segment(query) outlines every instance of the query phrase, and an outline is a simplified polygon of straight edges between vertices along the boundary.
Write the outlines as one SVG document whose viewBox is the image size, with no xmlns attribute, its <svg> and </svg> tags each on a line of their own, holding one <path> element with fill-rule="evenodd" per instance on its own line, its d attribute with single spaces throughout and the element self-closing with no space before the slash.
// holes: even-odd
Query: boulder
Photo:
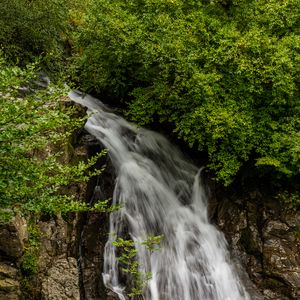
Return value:
<svg viewBox="0 0 300 300">
<path fill-rule="evenodd" d="M 19 258 L 23 254 L 24 248 L 24 244 L 28 237 L 27 228 L 27 224 L 24 218 L 18 215 L 16 215 L 13 219 L 8 222 L 0 222 L 0 251 L 6 256 L 13 258 Z"/>
<path fill-rule="evenodd" d="M 0 300 L 18 300 L 20 297 L 21 293 L 20 289 L 20 285 L 17 276 L 17 269 L 5 263 L 0 263 Z"/>
</svg>

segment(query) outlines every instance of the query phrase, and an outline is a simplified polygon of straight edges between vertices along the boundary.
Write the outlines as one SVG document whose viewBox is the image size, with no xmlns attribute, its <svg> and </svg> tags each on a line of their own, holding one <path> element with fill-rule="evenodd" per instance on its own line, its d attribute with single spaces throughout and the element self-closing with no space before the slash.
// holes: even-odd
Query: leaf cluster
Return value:
<svg viewBox="0 0 300 300">
<path fill-rule="evenodd" d="M 86 203 L 77 202 L 76 196 L 67 192 L 69 186 L 88 181 L 91 176 L 98 176 L 103 170 L 92 168 L 100 157 L 107 153 L 103 151 L 86 161 L 72 162 L 67 155 L 74 131 L 83 126 L 84 118 L 75 118 L 76 107 L 67 104 L 67 90 L 62 86 L 50 84 L 48 88 L 39 89 L 33 85 L 37 79 L 37 66 L 31 64 L 25 68 L 13 67 L 5 64 L 5 59 L 0 54 L 0 111 L 1 117 L 0 126 L 0 206 L 3 212 L 9 209 L 18 211 L 39 213 L 43 212 L 51 214 L 61 212 L 88 210 Z"/>
<path fill-rule="evenodd" d="M 117 238 L 113 243 L 120 253 L 118 257 L 118 261 L 121 265 L 123 272 L 130 276 L 132 286 L 128 296 L 131 297 L 143 295 L 144 289 L 147 285 L 148 281 L 152 278 L 151 272 L 145 272 L 142 268 L 141 264 L 137 261 L 138 251 L 137 245 L 144 247 L 151 252 L 159 250 L 159 246 L 162 240 L 162 236 L 155 236 L 149 235 L 146 240 L 140 243 L 137 243 L 130 239 Z"/>
<path fill-rule="evenodd" d="M 0 25 L 1 29 L 0 36 L 0 46 L 8 56 L 10 60 L 18 64 L 23 63 L 22 60 L 28 61 L 33 60 L 34 56 L 50 54 L 57 57 L 63 50 L 63 43 L 66 39 L 66 35 L 68 28 L 67 20 L 68 20 L 68 0 L 50 0 L 46 2 L 41 0 L 30 1 L 28 0 L 1 0 Z"/>
</svg>

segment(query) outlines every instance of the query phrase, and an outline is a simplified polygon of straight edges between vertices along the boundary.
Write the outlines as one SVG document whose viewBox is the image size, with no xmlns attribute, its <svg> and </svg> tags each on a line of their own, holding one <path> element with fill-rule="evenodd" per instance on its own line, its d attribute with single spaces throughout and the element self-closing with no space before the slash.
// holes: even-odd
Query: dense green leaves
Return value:
<svg viewBox="0 0 300 300">
<path fill-rule="evenodd" d="M 95 0 L 80 29 L 77 42 L 78 50 L 77 62 L 81 81 L 87 90 L 93 90 L 103 94 L 125 100 L 129 105 L 129 114 L 134 121 L 145 124 L 157 121 L 171 123 L 180 138 L 186 140 L 188 144 L 208 153 L 210 160 L 210 167 L 215 171 L 217 178 L 228 184 L 244 163 L 251 158 L 258 168 L 268 168 L 286 176 L 292 176 L 300 172 L 299 132 L 300 126 L 299 79 L 300 63 L 300 20 L 300 4 L 298 0 L 278 1 L 271 0 L 265 1 L 207 1 L 157 0 L 123 1 Z"/>
<path fill-rule="evenodd" d="M 87 205 L 76 201 L 76 195 L 71 195 L 67 192 L 69 185 L 88 181 L 91 176 L 100 174 L 101 170 L 90 171 L 90 169 L 104 152 L 92 158 L 88 161 L 75 163 L 68 157 L 70 150 L 68 150 L 74 130 L 82 126 L 84 120 L 80 118 L 74 119 L 75 109 L 66 104 L 66 90 L 58 86 L 51 86 L 47 89 L 32 90 L 37 70 L 35 66 L 31 65 L 24 69 L 8 66 L 1 55 L 0 68 L 0 112 L 1 116 L 0 127 L 0 205 L 1 209 L 5 208 L 25 211 L 53 213 L 73 211 L 87 210 Z"/>
<path fill-rule="evenodd" d="M 158 122 L 170 124 L 176 134 L 194 148 L 207 153 L 210 161 L 209 166 L 215 172 L 216 178 L 228 185 L 244 164 L 255 167 L 262 173 L 270 171 L 274 174 L 288 178 L 299 174 L 300 166 L 299 132 L 300 106 L 299 102 L 300 42 L 300 4 L 298 0 L 277 1 L 273 0 L 218 0 L 214 1 L 172 0 L 90 0 L 83 3 L 76 0 L 29 1 L 25 0 L 4 0 L 0 12 L 0 45 L 9 61 L 21 65 L 39 55 L 47 69 L 64 69 L 66 65 L 62 60 L 62 53 L 69 53 L 73 46 L 73 59 L 69 69 L 76 80 L 87 91 L 92 91 L 127 104 L 129 117 L 142 125 Z M 52 123 L 38 115 L 38 110 L 46 110 L 46 103 L 37 102 L 37 98 L 45 99 L 45 95 L 30 96 L 25 101 L 18 96 L 17 89 L 11 91 L 12 97 L 3 92 L 8 86 L 20 86 L 32 76 L 33 71 L 7 67 L 2 73 L 0 81 L 2 100 L 12 105 L 2 107 L 4 116 L 2 126 L 6 126 L 5 137 L 8 141 L 16 135 L 35 136 L 29 152 L 44 143 L 52 129 L 63 127 L 71 116 L 61 115 L 59 104 L 53 111 Z M 58 130 L 51 137 L 60 140 L 62 132 Z M 28 120 L 38 120 L 27 125 L 23 116 Z M 37 137 L 41 131 L 46 139 Z M 29 107 L 40 108 L 30 112 Z"/>
<path fill-rule="evenodd" d="M 68 38 L 67 34 L 69 30 L 68 18 L 69 14 L 68 9 L 68 4 L 72 0 L 48 0 L 50 1 L 36 0 L 32 1 L 26 0 L 2 0 L 0 14 L 0 47 L 4 52 L 9 60 L 14 63 L 23 66 L 27 63 L 34 60 L 36 56 L 42 56 L 44 60 L 44 65 L 47 65 L 47 68 L 53 70 L 61 69 L 62 65 L 62 56 L 65 51 L 64 47 Z"/>
</svg>

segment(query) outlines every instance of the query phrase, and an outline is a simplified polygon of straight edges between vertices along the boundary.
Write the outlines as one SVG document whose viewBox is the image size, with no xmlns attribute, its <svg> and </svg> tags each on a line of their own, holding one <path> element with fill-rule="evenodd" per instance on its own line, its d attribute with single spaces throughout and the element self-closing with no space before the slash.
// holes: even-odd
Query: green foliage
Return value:
<svg viewBox="0 0 300 300">
<path fill-rule="evenodd" d="M 31 295 L 35 294 L 35 285 L 36 275 L 38 274 L 39 268 L 40 245 L 41 239 L 41 234 L 34 218 L 31 218 L 28 222 L 28 239 L 24 246 L 25 251 L 21 259 L 20 270 L 22 275 L 21 284 L 22 291 L 25 295 L 25 299 L 27 295 Z"/>
<path fill-rule="evenodd" d="M 300 193 L 298 192 L 292 193 L 285 191 L 280 193 L 279 193 L 276 198 L 279 200 L 283 208 L 283 209 L 288 210 L 295 212 L 300 210 Z"/>
<path fill-rule="evenodd" d="M 99 157 L 106 155 L 104 151 L 84 162 L 80 160 L 76 165 L 64 157 L 64 152 L 75 130 L 83 126 L 84 119 L 73 118 L 77 109 L 66 102 L 66 88 L 51 85 L 48 89 L 33 90 L 32 86 L 37 70 L 36 65 L 30 65 L 23 69 L 16 67 L 7 66 L 3 57 L 0 52 L 0 111 L 1 115 L 0 128 L 0 205 L 1 209 L 12 209 L 16 211 L 54 214 L 59 212 L 66 213 L 66 212 L 87 210 L 87 204 L 78 202 L 74 195 L 68 194 L 67 190 L 70 185 L 88 181 L 91 176 L 97 176 L 103 171 L 92 169 Z M 26 85 L 27 91 L 21 92 Z"/>
<path fill-rule="evenodd" d="M 47 1 L 37 0 L 32 1 L 26 0 L 2 0 L 0 14 L 0 49 L 1 47 L 12 62 L 24 65 L 24 61 L 28 62 L 34 59 L 34 56 L 42 55 L 47 58 L 48 67 L 53 68 L 53 63 L 58 67 L 57 59 L 61 59 L 61 56 L 64 51 L 63 46 L 67 39 L 68 25 L 68 0 L 51 0 Z"/>
<path fill-rule="evenodd" d="M 40 233 L 39 229 L 36 224 L 32 221 L 33 222 L 29 222 L 28 231 L 28 241 L 27 246 L 31 247 L 32 248 L 38 248 L 40 244 Z"/>
<path fill-rule="evenodd" d="M 118 204 L 112 205 L 111 205 L 108 203 L 112 200 L 110 199 L 106 199 L 108 200 L 100 201 L 96 202 L 90 209 L 90 211 L 103 212 L 113 212 L 120 209 L 121 207 L 121 205 L 116 205 Z"/>
<path fill-rule="evenodd" d="M 245 162 L 251 159 L 252 166 L 264 171 L 276 172 L 278 176 L 291 177 L 299 173 L 300 167 L 300 108 L 299 104 L 300 38 L 300 2 L 296 0 L 281 1 L 269 0 L 248 1 L 244 0 L 224 1 L 155 0 L 123 1 L 96 0 L 92 1 L 89 13 L 85 15 L 78 34 L 76 60 L 80 79 L 86 90 L 95 90 L 99 93 L 126 101 L 129 105 L 129 116 L 135 121 L 142 125 L 158 121 L 172 123 L 175 132 L 191 146 L 208 153 L 210 160 L 210 168 L 215 171 L 217 179 L 229 184 Z"/>
<path fill-rule="evenodd" d="M 295 229 L 293 232 L 296 238 L 300 239 L 300 229 Z"/>
<path fill-rule="evenodd" d="M 40 242 L 40 233 L 38 227 L 33 223 L 31 223 L 28 227 L 28 240 L 25 246 L 25 252 L 23 256 L 22 255 L 22 260 L 20 268 L 24 277 L 29 278 L 37 274 L 38 270 L 38 258 Z"/>
<path fill-rule="evenodd" d="M 10 209 L 0 208 L 0 221 L 3 222 L 9 222 L 15 215 L 15 213 Z"/>
<path fill-rule="evenodd" d="M 29 277 L 34 275 L 37 274 L 38 270 L 38 258 L 36 254 L 31 250 L 32 251 L 26 251 L 22 258 L 21 270 L 24 276 Z"/>
<path fill-rule="evenodd" d="M 151 272 L 141 271 L 141 265 L 136 259 L 138 252 L 136 248 L 136 243 L 132 240 L 125 240 L 121 238 L 117 238 L 113 243 L 114 246 L 118 248 L 121 254 L 117 259 L 121 265 L 123 272 L 130 276 L 132 286 L 130 291 L 127 296 L 131 297 L 138 296 L 143 294 L 143 290 L 146 286 L 148 281 L 152 278 Z M 144 247 L 151 252 L 159 250 L 159 245 L 162 239 L 162 236 L 149 236 L 146 240 L 139 244 Z"/>
</svg>

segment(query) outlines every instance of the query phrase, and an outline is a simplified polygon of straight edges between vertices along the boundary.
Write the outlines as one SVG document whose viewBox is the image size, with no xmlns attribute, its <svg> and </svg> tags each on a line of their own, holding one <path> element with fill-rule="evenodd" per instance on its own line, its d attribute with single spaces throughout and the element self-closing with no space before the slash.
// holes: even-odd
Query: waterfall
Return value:
<svg viewBox="0 0 300 300">
<path fill-rule="evenodd" d="M 141 128 L 129 123 L 109 110 L 98 100 L 90 96 L 84 96 L 76 92 L 70 92 L 69 97 L 74 101 L 88 108 L 89 117 L 85 127 L 87 131 L 98 139 L 108 150 L 117 175 L 113 198 L 113 204 L 119 204 L 122 208 L 110 214 L 110 235 L 105 247 L 103 278 L 106 286 L 117 294 L 120 300 L 128 299 L 124 284 L 124 275 L 120 274 L 119 262 L 117 258 L 117 250 L 113 244 L 117 237 L 128 236 L 135 242 L 140 272 L 151 272 L 151 278 L 144 289 L 144 300 L 233 300 L 250 299 L 230 259 L 224 235 L 209 222 L 205 189 L 201 181 L 201 171 L 188 161 L 177 148 L 161 135 L 152 131 Z M 140 244 L 150 235 L 163 235 L 159 251 L 150 251 Z"/>
</svg>

